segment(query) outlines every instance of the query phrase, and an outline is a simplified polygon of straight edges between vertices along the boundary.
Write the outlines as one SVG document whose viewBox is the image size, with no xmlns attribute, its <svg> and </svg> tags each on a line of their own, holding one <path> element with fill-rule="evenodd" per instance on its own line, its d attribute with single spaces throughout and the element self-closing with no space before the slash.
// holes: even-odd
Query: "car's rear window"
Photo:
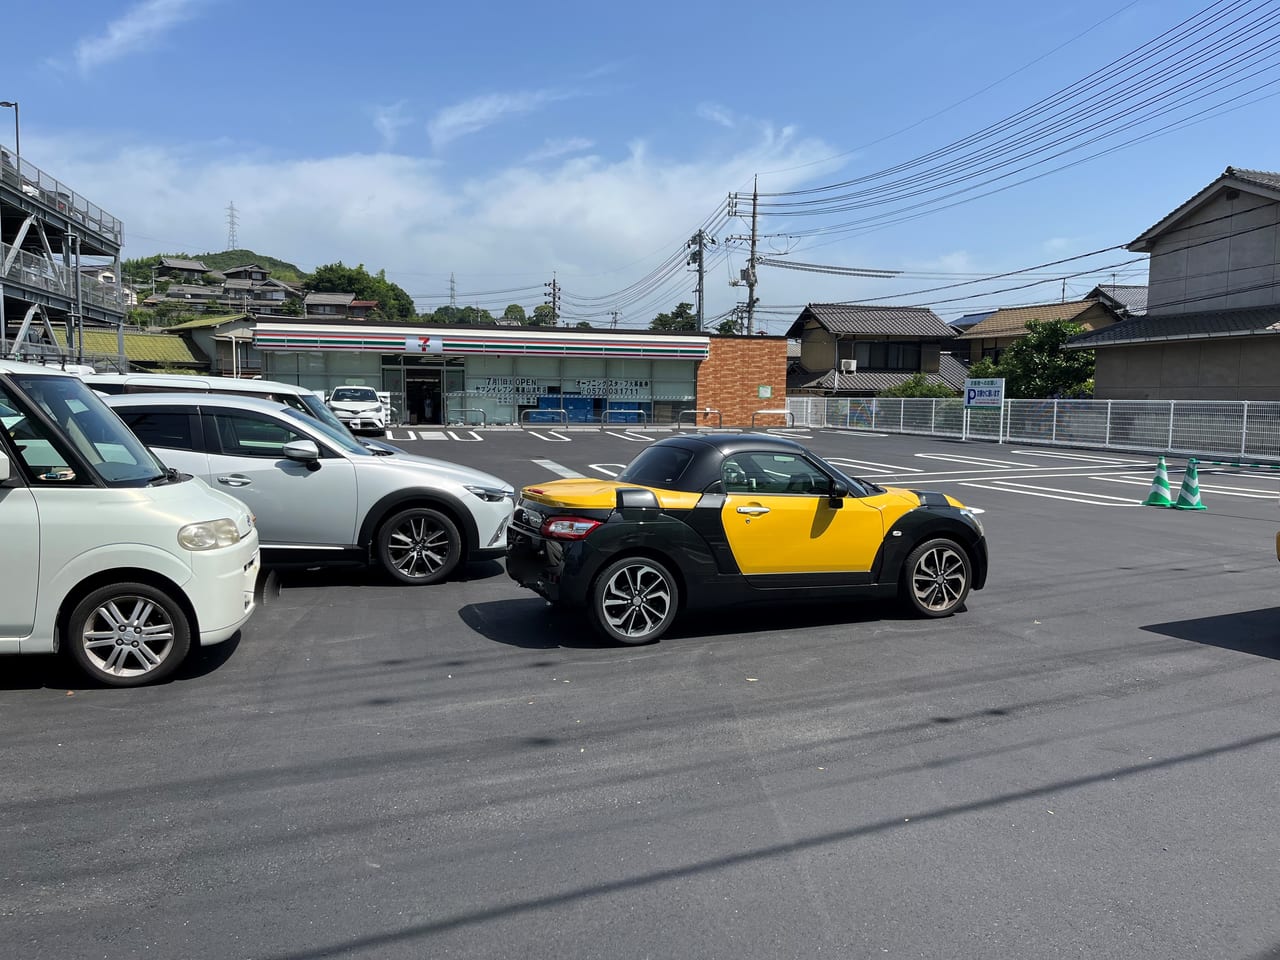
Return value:
<svg viewBox="0 0 1280 960">
<path fill-rule="evenodd" d="M 652 446 L 640 453 L 619 476 L 618 481 L 663 489 L 679 489 L 680 481 L 693 458 L 693 453 L 681 447 L 669 446 Z"/>
</svg>

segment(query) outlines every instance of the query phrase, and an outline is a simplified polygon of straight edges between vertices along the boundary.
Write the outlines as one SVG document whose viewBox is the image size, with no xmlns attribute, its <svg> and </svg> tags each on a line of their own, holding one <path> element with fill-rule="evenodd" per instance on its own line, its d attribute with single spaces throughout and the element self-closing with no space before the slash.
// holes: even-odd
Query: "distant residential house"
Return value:
<svg viewBox="0 0 1280 960">
<path fill-rule="evenodd" d="M 261 353 L 251 345 L 257 317 L 247 313 L 203 317 L 168 327 L 165 333 L 179 337 L 187 344 L 193 354 L 206 358 L 211 373 L 215 375 L 232 376 L 260 375 L 262 367 Z"/>
<path fill-rule="evenodd" d="M 1122 318 L 1133 316 L 1143 316 L 1147 311 L 1147 285 L 1121 285 L 1112 284 L 1095 286 L 1083 299 L 1097 299 L 1109 306 Z"/>
<path fill-rule="evenodd" d="M 351 305 L 355 300 L 355 294 L 348 293 L 311 292 L 306 295 L 303 301 L 305 316 L 309 318 L 325 319 L 349 318 Z"/>
<path fill-rule="evenodd" d="M 788 363 L 788 395 L 872 396 L 900 384 L 916 374 L 923 374 L 928 381 L 960 391 L 966 376 L 965 367 L 946 350 L 958 332 L 929 309 L 848 304 L 808 304 L 785 335 L 799 341 L 799 358 Z"/>
<path fill-rule="evenodd" d="M 989 311 L 967 314 L 949 321 L 949 324 L 959 332 L 964 332 L 968 330 L 978 323 L 990 316 L 994 311 Z"/>
<path fill-rule="evenodd" d="M 1225 172 L 1127 245 L 1130 251 L 1149 253 L 1146 314 L 1074 339 L 1068 347 L 1096 351 L 1095 397 L 1109 399 L 1280 400 L 1280 197 L 1280 173 L 1226 167 Z"/>
<path fill-rule="evenodd" d="M 1061 320 L 1079 324 L 1088 332 L 1117 323 L 1120 318 L 1114 309 L 1097 299 L 1051 303 L 999 309 L 961 334 L 958 339 L 964 342 L 969 364 L 985 358 L 998 362 L 1003 351 L 1028 333 L 1027 322 Z"/>
<path fill-rule="evenodd" d="M 251 264 L 229 268 L 221 271 L 226 280 L 246 280 L 255 283 L 263 282 L 268 278 L 270 271 L 255 264 Z"/>
<path fill-rule="evenodd" d="M 365 319 L 378 309 L 378 301 L 374 300 L 352 300 L 349 305 L 349 317 L 353 319 Z"/>
<path fill-rule="evenodd" d="M 162 257 L 156 271 L 157 276 L 187 283 L 201 279 L 205 274 L 209 272 L 209 268 L 201 261 L 189 259 Z"/>
</svg>

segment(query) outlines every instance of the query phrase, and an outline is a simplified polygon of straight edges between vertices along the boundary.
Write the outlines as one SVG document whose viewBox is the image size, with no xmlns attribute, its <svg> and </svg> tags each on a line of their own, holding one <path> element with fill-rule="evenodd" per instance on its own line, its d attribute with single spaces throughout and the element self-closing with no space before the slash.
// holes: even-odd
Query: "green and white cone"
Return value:
<svg viewBox="0 0 1280 960">
<path fill-rule="evenodd" d="M 1206 508 L 1201 501 L 1198 482 L 1197 460 L 1193 458 L 1189 460 L 1175 508 L 1182 510 L 1205 510 Z"/>
<path fill-rule="evenodd" d="M 1165 459 L 1160 455 L 1155 476 L 1148 496 L 1142 505 L 1166 507 L 1171 507 L 1175 505 L 1171 497 L 1171 492 Z"/>
</svg>

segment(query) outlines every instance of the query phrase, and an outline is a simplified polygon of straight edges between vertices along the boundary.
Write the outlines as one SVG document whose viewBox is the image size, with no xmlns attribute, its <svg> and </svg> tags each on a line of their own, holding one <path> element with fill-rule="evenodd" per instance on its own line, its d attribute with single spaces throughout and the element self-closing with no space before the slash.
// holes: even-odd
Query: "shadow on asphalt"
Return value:
<svg viewBox="0 0 1280 960">
<path fill-rule="evenodd" d="M 778 606 L 749 606 L 685 613 L 679 617 L 661 642 L 689 638 L 730 636 L 872 622 L 917 620 L 892 601 L 865 600 L 854 603 L 846 602 L 803 603 Z M 539 598 L 470 603 L 459 610 L 459 616 L 467 626 L 492 641 L 526 649 L 576 648 L 581 649 L 620 648 L 624 646 L 602 637 L 593 629 L 586 611 L 554 607 Z"/>
<path fill-rule="evenodd" d="M 1142 626 L 1142 630 L 1179 639 L 1272 659 L 1280 659 L 1280 607 L 1269 608 L 1201 618 L 1183 620 Z"/>
<path fill-rule="evenodd" d="M 85 674 L 66 656 L 51 654 L 3 658 L 3 669 L 0 673 L 0 690 L 58 690 L 116 689 L 96 682 Z M 216 671 L 233 656 L 240 643 L 241 635 L 239 631 L 228 640 L 212 646 L 194 648 L 178 670 L 167 680 L 160 682 L 160 686 L 198 679 Z"/>
<path fill-rule="evenodd" d="M 412 590 L 421 588 L 399 583 L 384 573 L 381 569 L 357 564 L 340 564 L 322 567 L 282 566 L 265 568 L 258 582 L 259 600 L 266 585 L 268 602 L 279 595 L 280 588 L 346 586 L 378 586 L 403 588 Z M 486 580 L 505 575 L 505 567 L 495 559 L 461 564 L 449 578 L 449 582 L 473 582 Z"/>
</svg>

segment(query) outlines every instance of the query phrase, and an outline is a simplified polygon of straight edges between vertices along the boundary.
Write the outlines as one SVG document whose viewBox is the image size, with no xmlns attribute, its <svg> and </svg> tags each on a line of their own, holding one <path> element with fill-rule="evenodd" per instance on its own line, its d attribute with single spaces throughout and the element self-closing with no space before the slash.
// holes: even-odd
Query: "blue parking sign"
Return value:
<svg viewBox="0 0 1280 960">
<path fill-rule="evenodd" d="M 997 409 L 1002 407 L 1005 380 L 1001 378 L 985 378 L 981 379 L 965 379 L 965 408 L 986 408 Z"/>
</svg>

